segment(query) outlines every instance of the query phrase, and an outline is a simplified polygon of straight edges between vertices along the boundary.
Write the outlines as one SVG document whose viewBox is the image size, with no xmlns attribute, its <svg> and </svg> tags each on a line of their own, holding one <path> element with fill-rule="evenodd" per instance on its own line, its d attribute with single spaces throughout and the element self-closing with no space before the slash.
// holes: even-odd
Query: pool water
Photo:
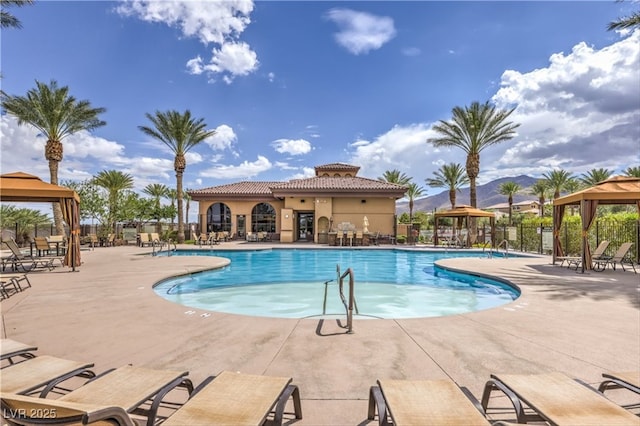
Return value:
<svg viewBox="0 0 640 426">
<path fill-rule="evenodd" d="M 190 307 L 221 312 L 270 317 L 301 318 L 323 314 L 325 287 L 327 292 L 325 314 L 345 314 L 345 309 L 339 296 L 336 267 L 340 266 L 343 273 L 348 267 L 353 270 L 355 281 L 355 298 L 360 316 L 383 318 L 412 318 L 451 315 L 486 309 L 509 303 L 519 296 L 518 290 L 502 282 L 481 277 L 450 272 L 434 266 L 435 261 L 442 258 L 468 256 L 479 258 L 480 253 L 466 252 L 449 253 L 400 250 L 352 250 L 275 249 L 271 250 L 253 250 L 177 251 L 177 255 L 209 255 L 228 258 L 232 261 L 228 267 L 164 280 L 153 287 L 156 293 L 166 299 Z M 348 278 L 345 278 L 344 294 L 348 294 Z"/>
</svg>

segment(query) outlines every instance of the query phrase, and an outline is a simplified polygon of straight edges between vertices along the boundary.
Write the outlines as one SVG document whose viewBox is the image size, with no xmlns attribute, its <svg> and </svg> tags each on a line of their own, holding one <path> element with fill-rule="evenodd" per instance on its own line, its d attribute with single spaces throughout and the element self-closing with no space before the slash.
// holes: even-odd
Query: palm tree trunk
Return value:
<svg viewBox="0 0 640 426">
<path fill-rule="evenodd" d="M 56 202 L 52 204 L 53 214 L 55 226 L 56 235 L 65 235 L 64 225 L 64 221 L 61 208 L 60 203 Z M 50 183 L 56 185 L 58 184 L 58 168 L 59 162 L 55 160 L 49 160 L 50 179 Z"/>
<path fill-rule="evenodd" d="M 185 239 L 184 227 L 183 208 L 183 193 L 182 189 L 183 179 L 183 172 L 176 172 L 176 181 L 177 203 L 178 227 L 177 239 L 180 244 L 184 243 Z"/>
</svg>

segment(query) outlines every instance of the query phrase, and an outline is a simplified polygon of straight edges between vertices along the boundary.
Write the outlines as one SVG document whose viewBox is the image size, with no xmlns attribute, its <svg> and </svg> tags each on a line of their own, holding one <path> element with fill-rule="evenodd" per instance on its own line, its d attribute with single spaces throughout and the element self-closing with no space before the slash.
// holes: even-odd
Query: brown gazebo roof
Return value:
<svg viewBox="0 0 640 426">
<path fill-rule="evenodd" d="M 452 209 L 448 209 L 450 210 L 436 212 L 434 216 L 437 217 L 495 217 L 495 213 L 482 210 L 466 205 L 459 205 Z"/>
<path fill-rule="evenodd" d="M 7 174 L 0 175 L 0 200 L 6 202 L 58 202 L 62 199 L 69 198 L 73 198 L 79 203 L 80 199 L 77 193 L 71 189 L 45 182 L 36 176 L 21 172 L 16 172 Z"/>
<path fill-rule="evenodd" d="M 640 201 L 640 178 L 623 176 L 616 176 L 595 185 L 591 187 L 553 200 L 553 205 L 579 204 L 583 200 L 596 200 L 601 204 L 633 204 Z"/>
</svg>

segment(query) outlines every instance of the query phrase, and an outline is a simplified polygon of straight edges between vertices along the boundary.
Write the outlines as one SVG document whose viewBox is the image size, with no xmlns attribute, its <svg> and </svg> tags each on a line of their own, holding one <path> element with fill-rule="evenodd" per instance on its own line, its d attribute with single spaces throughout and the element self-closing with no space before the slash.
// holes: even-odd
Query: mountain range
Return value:
<svg viewBox="0 0 640 426">
<path fill-rule="evenodd" d="M 477 208 L 485 208 L 497 204 L 507 203 L 509 198 L 499 193 L 499 188 L 501 184 L 511 181 L 517 183 L 522 188 L 513 198 L 514 203 L 529 200 L 539 200 L 536 195 L 531 194 L 531 186 L 540 179 L 525 175 L 521 175 L 516 177 L 506 177 L 494 180 L 485 184 L 476 186 L 477 198 Z M 449 190 L 444 190 L 438 194 L 414 200 L 414 211 L 424 211 L 428 212 L 437 209 L 449 209 L 451 205 L 449 198 Z M 456 205 L 470 205 L 469 192 L 469 187 L 459 189 L 456 195 Z M 398 215 L 409 211 L 408 201 L 397 202 L 396 211 Z M 438 188 L 425 187 L 426 190 L 433 190 Z"/>
</svg>

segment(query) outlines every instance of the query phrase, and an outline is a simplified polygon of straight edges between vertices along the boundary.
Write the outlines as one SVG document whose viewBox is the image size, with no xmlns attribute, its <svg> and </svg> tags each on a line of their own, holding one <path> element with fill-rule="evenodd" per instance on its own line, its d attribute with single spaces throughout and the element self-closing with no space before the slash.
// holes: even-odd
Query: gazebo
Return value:
<svg viewBox="0 0 640 426">
<path fill-rule="evenodd" d="M 435 220 L 434 233 L 434 244 L 438 246 L 438 235 L 439 219 L 444 217 L 451 218 L 457 218 L 460 220 L 464 220 L 465 227 L 467 231 L 467 235 L 470 235 L 470 218 L 486 217 L 490 218 L 491 234 L 491 246 L 494 247 L 495 243 L 495 213 L 482 210 L 466 205 L 459 205 L 454 208 L 449 210 L 436 212 L 434 215 Z M 467 246 L 470 246 L 471 242 L 470 239 L 467 239 Z"/>
<path fill-rule="evenodd" d="M 60 202 L 64 220 L 69 225 L 69 246 L 64 259 L 64 265 L 70 266 L 74 272 L 81 262 L 79 234 L 80 230 L 79 217 L 79 208 L 80 198 L 76 192 L 68 188 L 51 184 L 43 181 L 36 176 L 21 172 L 0 175 L 0 202 Z"/>
<path fill-rule="evenodd" d="M 592 269 L 591 251 L 588 242 L 588 231 L 595 218 L 598 205 L 614 205 L 635 204 L 640 212 L 640 178 L 634 177 L 617 176 L 601 182 L 589 188 L 553 200 L 553 233 L 554 237 L 553 252 L 553 263 L 555 264 L 556 258 L 564 255 L 560 239 L 560 231 L 566 205 L 576 205 L 580 207 L 580 211 L 582 227 L 582 247 L 581 252 L 582 262 L 582 273 L 587 269 Z"/>
</svg>

